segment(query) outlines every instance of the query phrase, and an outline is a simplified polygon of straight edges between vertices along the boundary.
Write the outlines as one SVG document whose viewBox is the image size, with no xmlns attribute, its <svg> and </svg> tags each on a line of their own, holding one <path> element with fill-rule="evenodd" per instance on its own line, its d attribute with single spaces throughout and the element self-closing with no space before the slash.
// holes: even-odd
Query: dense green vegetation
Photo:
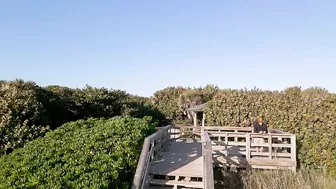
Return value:
<svg viewBox="0 0 336 189">
<path fill-rule="evenodd" d="M 205 87 L 192 89 L 193 88 L 173 87 L 169 87 L 159 91 L 155 92 L 153 96 L 151 97 L 151 101 L 154 107 L 158 109 L 165 117 L 169 121 L 178 124 L 190 124 L 190 118 L 185 110 L 190 107 L 204 103 L 209 101 L 216 95 L 219 90 L 218 87 L 211 85 L 206 85 Z"/>
<path fill-rule="evenodd" d="M 214 172 L 215 182 L 215 189 L 265 189 L 263 188 L 272 189 L 334 189 L 336 184 L 336 179 L 329 176 L 321 172 L 314 170 L 299 170 L 295 173 L 289 170 L 258 170 L 260 171 L 254 169 L 250 170 L 245 170 L 237 171 L 225 170 L 222 168 L 216 168 Z"/>
<path fill-rule="evenodd" d="M 283 91 L 242 90 L 220 89 L 213 85 L 197 88 L 170 87 L 157 91 L 149 98 L 136 96 L 129 94 L 124 91 L 87 86 L 83 89 L 75 89 L 59 86 L 40 87 L 33 82 L 26 82 L 22 80 L 14 81 L 0 81 L 0 165 L 5 168 L 0 173 L 2 187 L 13 186 L 33 186 L 37 183 L 42 184 L 42 188 L 59 181 L 65 187 L 79 187 L 83 184 L 91 186 L 114 187 L 125 188 L 133 178 L 133 173 L 143 138 L 149 134 L 153 125 L 182 124 L 192 124 L 190 112 L 186 112 L 187 108 L 207 102 L 206 117 L 206 125 L 213 125 L 251 127 L 257 116 L 261 115 L 270 127 L 294 133 L 297 135 L 298 164 L 302 168 L 322 170 L 334 176 L 336 175 L 336 95 L 319 88 L 313 88 L 302 90 L 296 87 L 288 88 Z M 94 164 L 93 160 L 102 163 L 107 163 L 107 167 L 87 173 L 89 169 L 84 162 L 83 169 L 78 165 L 85 160 Z M 86 145 L 103 150 L 93 154 L 83 152 Z M 99 148 L 95 143 L 100 144 L 101 138 L 111 142 Z M 131 141 L 124 143 L 119 139 L 127 135 Z M 112 165 L 121 165 L 122 169 L 117 169 Z M 112 175 L 103 175 L 109 169 Z M 48 174 L 46 178 L 39 180 L 44 174 Z M 153 119 L 140 120 L 147 116 Z M 87 136 L 93 132 L 95 136 Z M 35 162 L 30 166 L 27 162 Z M 76 157 L 79 162 L 72 159 Z M 66 172 L 73 173 L 68 176 Z M 128 158 L 128 152 L 132 160 Z M 110 134 L 104 135 L 105 131 Z M 26 174 L 30 176 L 21 176 Z"/>
<path fill-rule="evenodd" d="M 116 117 L 109 119 L 97 119 L 79 120 L 75 122 L 67 123 L 52 132 L 47 133 L 45 137 L 29 142 L 25 148 L 18 149 L 9 155 L 4 155 L 0 160 L 0 188 L 102 188 L 129 188 L 134 174 L 144 138 L 154 131 L 155 127 L 148 118 L 139 119 L 127 116 L 123 118 Z"/>
<path fill-rule="evenodd" d="M 96 88 L 88 86 L 83 89 L 71 89 L 66 87 L 56 86 L 41 87 L 32 82 L 25 82 L 22 80 L 17 80 L 13 81 L 0 81 L 0 113 L 1 117 L 0 124 L 0 157 L 7 151 L 18 148 L 23 147 L 25 143 L 45 134 L 47 131 L 55 129 L 61 125 L 68 122 L 80 119 L 86 119 L 91 117 L 100 118 L 108 118 L 116 116 L 127 115 L 140 118 L 147 116 L 153 116 L 153 122 L 158 123 L 165 120 L 164 116 L 151 104 L 148 98 L 134 96 L 120 90 L 110 90 L 103 88 Z"/>
<path fill-rule="evenodd" d="M 258 115 L 262 115 L 270 127 L 275 128 L 293 133 L 297 135 L 298 159 L 301 167 L 303 166 L 316 169 L 317 168 L 328 170 L 331 174 L 336 176 L 336 95 L 327 92 L 318 88 L 313 88 L 303 91 L 299 88 L 289 88 L 282 92 L 277 92 L 254 90 L 249 91 L 245 90 L 226 90 L 220 91 L 208 105 L 207 110 L 207 124 L 211 125 L 250 126 Z"/>
<path fill-rule="evenodd" d="M 34 84 L 36 83 L 29 82 L 25 83 L 21 81 L 10 82 L 2 81 L 0 83 L 0 117 L 1 115 L 0 124 L 0 156 L 5 153 L 7 149 L 14 148 L 18 148 L 23 146 L 26 141 L 32 140 L 39 136 L 43 136 L 45 132 L 50 128 L 44 127 L 43 123 L 46 119 L 45 114 L 45 110 L 41 101 L 37 88 L 39 87 Z"/>
<path fill-rule="evenodd" d="M 205 87 L 193 89 L 190 88 L 172 87 L 159 91 L 154 94 L 155 101 L 154 105 L 167 116 L 171 117 L 173 122 L 186 124 L 190 122 L 183 113 L 186 108 L 202 103 L 207 102 L 206 115 L 206 125 L 251 127 L 257 116 L 262 116 L 266 122 L 270 127 L 293 133 L 297 135 L 297 143 L 298 161 L 299 167 L 303 167 L 311 169 L 320 169 L 328 172 L 332 175 L 336 176 L 336 95 L 320 88 L 311 88 L 303 90 L 297 87 L 288 88 L 283 91 L 266 91 L 257 89 L 251 90 L 234 90 L 230 89 L 220 90 L 213 86 L 209 85 Z"/>
</svg>

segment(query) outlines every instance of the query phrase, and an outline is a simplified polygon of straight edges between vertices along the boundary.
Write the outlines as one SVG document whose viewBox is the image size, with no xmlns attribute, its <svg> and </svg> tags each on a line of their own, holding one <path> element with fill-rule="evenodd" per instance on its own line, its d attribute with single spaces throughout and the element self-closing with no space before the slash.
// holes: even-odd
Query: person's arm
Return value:
<svg viewBox="0 0 336 189">
<path fill-rule="evenodd" d="M 253 132 L 254 133 L 258 133 L 259 132 L 258 129 L 256 122 L 253 124 L 254 129 Z"/>
<path fill-rule="evenodd" d="M 268 127 L 265 123 L 264 125 L 265 129 L 265 133 L 268 133 Z"/>
</svg>

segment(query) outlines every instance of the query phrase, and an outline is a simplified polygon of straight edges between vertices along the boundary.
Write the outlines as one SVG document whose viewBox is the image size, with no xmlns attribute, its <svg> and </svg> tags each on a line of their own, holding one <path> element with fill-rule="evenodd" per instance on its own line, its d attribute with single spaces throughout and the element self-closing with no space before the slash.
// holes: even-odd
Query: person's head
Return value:
<svg viewBox="0 0 336 189">
<path fill-rule="evenodd" d="M 262 117 L 260 115 L 257 120 L 258 123 L 261 124 L 263 123 Z"/>
</svg>

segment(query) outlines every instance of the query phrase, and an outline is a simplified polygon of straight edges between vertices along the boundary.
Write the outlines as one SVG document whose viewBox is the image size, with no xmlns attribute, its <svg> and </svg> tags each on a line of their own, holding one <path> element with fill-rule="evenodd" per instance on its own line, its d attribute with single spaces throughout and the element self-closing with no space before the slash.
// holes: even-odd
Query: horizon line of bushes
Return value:
<svg viewBox="0 0 336 189">
<path fill-rule="evenodd" d="M 57 128 L 62 124 L 80 119 L 97 118 L 110 118 L 116 116 L 130 116 L 140 118 L 151 115 L 153 123 L 162 126 L 170 123 L 177 124 L 192 124 L 190 112 L 186 111 L 187 108 L 204 103 L 208 103 L 206 110 L 206 124 L 244 127 L 251 126 L 257 116 L 262 115 L 271 128 L 279 129 L 297 134 L 298 165 L 310 168 L 327 170 L 331 174 L 336 175 L 336 95 L 318 87 L 302 90 L 298 87 L 291 87 L 281 91 L 267 91 L 258 89 L 246 90 L 219 89 L 216 85 L 209 85 L 198 88 L 168 87 L 154 93 L 150 98 L 135 96 L 120 90 L 109 90 L 105 88 L 96 88 L 89 86 L 83 89 L 72 89 L 67 87 L 55 86 L 40 87 L 33 82 L 25 82 L 21 80 L 13 81 L 0 81 L 0 112 L 2 116 L 0 124 L 0 156 L 6 153 L 6 150 L 20 148 L 27 142 L 43 136 L 49 131 Z"/>
<path fill-rule="evenodd" d="M 153 123 L 160 124 L 165 124 L 166 120 L 164 115 L 156 108 L 153 106 L 148 98 L 131 95 L 121 90 L 109 90 L 105 88 L 97 88 L 89 86 L 83 89 L 72 89 L 67 87 L 55 86 L 40 87 L 35 82 L 26 82 L 22 79 L 18 79 L 13 81 L 0 81 L 0 113 L 1 117 L 0 122 L 0 157 L 4 154 L 12 152 L 15 149 L 23 147 L 25 143 L 39 137 L 43 137 L 48 132 L 57 128 L 65 123 L 81 119 L 96 118 L 110 118 L 116 116 L 124 116 L 129 115 L 133 117 L 142 118 L 145 116 L 151 116 Z"/>
</svg>

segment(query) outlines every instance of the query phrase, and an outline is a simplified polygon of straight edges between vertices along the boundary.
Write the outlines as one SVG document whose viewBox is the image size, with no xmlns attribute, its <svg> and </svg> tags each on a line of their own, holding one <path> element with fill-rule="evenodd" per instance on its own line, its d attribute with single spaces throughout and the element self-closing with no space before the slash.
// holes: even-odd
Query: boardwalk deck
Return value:
<svg viewBox="0 0 336 189">
<path fill-rule="evenodd" d="M 150 169 L 150 174 L 153 174 L 173 176 L 178 175 L 192 177 L 202 177 L 202 148 L 200 139 L 183 138 L 172 142 L 172 143 L 166 150 L 162 152 L 162 157 L 158 160 L 153 162 Z"/>
<path fill-rule="evenodd" d="M 213 189 L 214 178 L 213 177 L 213 166 L 236 167 L 267 169 L 290 169 L 295 171 L 296 167 L 296 142 L 295 135 L 270 128 L 272 134 L 266 134 L 262 135 L 253 133 L 251 128 L 231 127 L 204 127 L 200 128 L 187 126 L 166 126 L 145 139 L 142 151 L 134 179 L 132 189 L 167 188 L 200 188 Z M 254 138 L 264 138 L 264 144 L 258 144 L 254 143 Z M 264 152 L 256 152 L 256 146 L 264 146 Z M 196 139 L 197 137 L 202 139 Z"/>
<path fill-rule="evenodd" d="M 157 160 L 153 162 L 150 168 L 149 173 L 150 177 L 158 182 L 158 179 L 161 179 L 161 183 L 172 186 L 177 185 L 199 188 L 202 188 L 203 184 L 202 182 L 203 172 L 202 144 L 200 139 L 182 138 L 172 141 L 172 144 L 163 151 L 161 157 Z"/>
</svg>

